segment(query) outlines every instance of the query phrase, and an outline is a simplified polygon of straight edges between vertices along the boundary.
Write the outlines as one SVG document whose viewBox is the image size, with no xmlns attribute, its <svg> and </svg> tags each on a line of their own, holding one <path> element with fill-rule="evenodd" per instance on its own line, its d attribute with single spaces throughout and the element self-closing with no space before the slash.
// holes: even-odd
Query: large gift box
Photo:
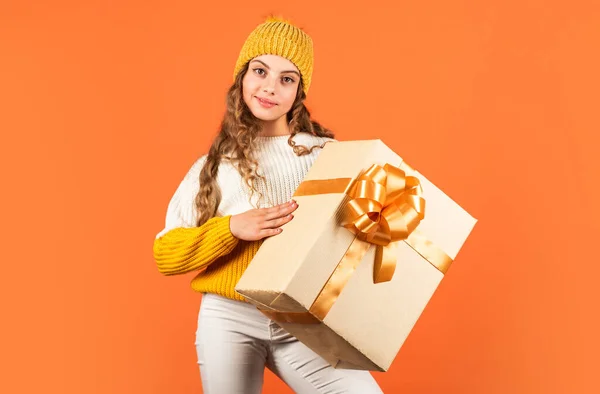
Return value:
<svg viewBox="0 0 600 394">
<path fill-rule="evenodd" d="M 477 221 L 432 183 L 406 163 L 380 140 L 328 142 L 295 193 L 293 198 L 299 203 L 293 220 L 286 224 L 282 233 L 265 240 L 236 286 L 236 291 L 335 367 L 381 371 L 387 370 Z"/>
</svg>

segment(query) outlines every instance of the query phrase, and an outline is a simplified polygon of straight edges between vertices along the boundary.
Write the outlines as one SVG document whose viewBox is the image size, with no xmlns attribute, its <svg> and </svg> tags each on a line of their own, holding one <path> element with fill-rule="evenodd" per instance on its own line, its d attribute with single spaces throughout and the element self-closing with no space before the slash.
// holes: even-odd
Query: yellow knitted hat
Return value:
<svg viewBox="0 0 600 394">
<path fill-rule="evenodd" d="M 258 56 L 265 54 L 272 54 L 281 56 L 291 61 L 299 69 L 302 79 L 304 92 L 307 93 L 310 85 L 313 68 L 313 43 L 310 36 L 289 21 L 279 17 L 269 16 L 265 22 L 259 25 L 250 33 L 243 46 L 235 66 L 233 77 L 235 82 L 237 75 L 247 62 Z"/>
</svg>

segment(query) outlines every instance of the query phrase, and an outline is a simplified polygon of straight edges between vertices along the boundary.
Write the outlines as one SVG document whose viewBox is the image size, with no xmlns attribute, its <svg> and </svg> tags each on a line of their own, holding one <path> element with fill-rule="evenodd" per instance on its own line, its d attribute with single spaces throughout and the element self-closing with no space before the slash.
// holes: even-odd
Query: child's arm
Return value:
<svg viewBox="0 0 600 394">
<path fill-rule="evenodd" d="M 201 157 L 193 166 L 180 184 L 168 205 L 165 225 L 164 229 L 157 234 L 154 242 L 153 251 L 158 270 L 165 275 L 173 275 L 206 269 L 213 262 L 218 258 L 230 252 L 238 244 L 238 239 L 232 235 L 229 226 L 230 216 L 218 217 L 213 217 L 197 228 L 196 223 L 197 216 L 194 200 L 199 189 L 198 178 L 199 170 L 204 163 L 205 157 Z"/>
</svg>

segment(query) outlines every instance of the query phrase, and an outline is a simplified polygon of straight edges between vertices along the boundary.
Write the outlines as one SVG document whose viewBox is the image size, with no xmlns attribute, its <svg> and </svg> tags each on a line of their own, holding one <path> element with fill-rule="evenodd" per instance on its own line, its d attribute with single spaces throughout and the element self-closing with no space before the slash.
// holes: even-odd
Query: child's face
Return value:
<svg viewBox="0 0 600 394">
<path fill-rule="evenodd" d="M 296 97 L 300 79 L 300 73 L 297 67 L 290 61 L 280 56 L 267 54 L 256 57 L 250 61 L 249 67 L 243 79 L 243 98 L 246 104 L 255 116 L 264 121 L 273 121 L 285 116 L 292 106 Z M 271 102 L 271 104 L 260 100 L 265 99 Z"/>
</svg>

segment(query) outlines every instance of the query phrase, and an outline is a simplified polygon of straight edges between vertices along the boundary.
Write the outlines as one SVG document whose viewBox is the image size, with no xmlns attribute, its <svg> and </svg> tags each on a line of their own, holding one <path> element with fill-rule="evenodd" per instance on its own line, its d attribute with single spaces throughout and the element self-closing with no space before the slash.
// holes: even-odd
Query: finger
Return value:
<svg viewBox="0 0 600 394">
<path fill-rule="evenodd" d="M 284 230 L 281 228 L 273 228 L 271 229 L 264 229 L 259 232 L 259 234 L 261 237 L 262 238 L 271 236 L 279 234 Z"/>
<path fill-rule="evenodd" d="M 286 218 L 290 215 L 292 215 L 293 211 L 297 208 L 297 206 L 293 206 L 293 207 L 286 208 L 282 210 L 282 211 L 272 215 L 266 216 L 263 219 L 262 223 L 262 227 L 276 227 L 278 222 L 279 224 L 279 220 Z"/>
<path fill-rule="evenodd" d="M 277 218 L 263 222 L 263 228 L 274 228 L 279 227 L 293 219 L 293 214 L 290 213 L 282 217 Z"/>
<path fill-rule="evenodd" d="M 265 208 L 264 211 L 265 214 L 275 214 L 295 204 L 298 204 L 293 200 L 288 201 L 288 202 L 276 205 L 270 208 Z"/>
<path fill-rule="evenodd" d="M 265 215 L 264 220 L 269 221 L 286 215 L 296 209 L 298 205 L 294 200 L 292 202 L 281 204 L 272 208 L 269 208 Z"/>
</svg>

